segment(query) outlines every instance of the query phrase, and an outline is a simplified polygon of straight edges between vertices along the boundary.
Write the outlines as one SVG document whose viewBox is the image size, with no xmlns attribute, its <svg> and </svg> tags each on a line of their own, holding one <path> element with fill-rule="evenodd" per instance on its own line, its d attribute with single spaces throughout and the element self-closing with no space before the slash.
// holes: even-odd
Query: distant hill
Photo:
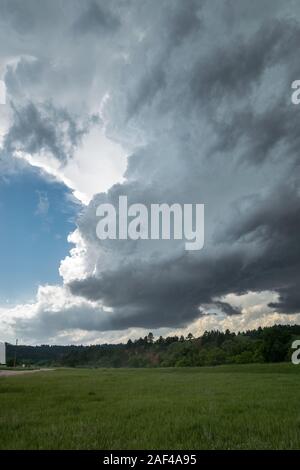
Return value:
<svg viewBox="0 0 300 470">
<path fill-rule="evenodd" d="M 82 366 L 105 367 L 148 367 L 199 366 L 225 364 L 257 363 L 290 361 L 292 352 L 291 347 L 293 340 L 300 339 L 300 325 L 275 325 L 275 326 L 235 333 L 228 331 L 222 332 L 217 330 L 207 331 L 200 337 L 195 338 L 191 333 L 186 337 L 180 336 L 154 338 L 151 332 L 145 337 L 134 341 L 130 340 L 125 344 L 108 344 L 85 346 L 53 346 L 49 345 L 31 346 L 20 345 L 16 347 L 7 343 L 7 359 L 8 365 L 12 364 L 16 351 L 17 359 L 17 364 L 52 366 L 67 366 L 71 367 Z"/>
</svg>

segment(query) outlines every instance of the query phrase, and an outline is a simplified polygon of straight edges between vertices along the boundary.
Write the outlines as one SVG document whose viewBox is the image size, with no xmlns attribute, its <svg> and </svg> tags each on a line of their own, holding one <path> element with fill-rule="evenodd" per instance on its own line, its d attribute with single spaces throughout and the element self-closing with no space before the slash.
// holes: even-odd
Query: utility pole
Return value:
<svg viewBox="0 0 300 470">
<path fill-rule="evenodd" d="M 17 353 L 18 339 L 16 339 L 16 344 L 14 358 L 14 368 L 16 367 Z"/>
</svg>

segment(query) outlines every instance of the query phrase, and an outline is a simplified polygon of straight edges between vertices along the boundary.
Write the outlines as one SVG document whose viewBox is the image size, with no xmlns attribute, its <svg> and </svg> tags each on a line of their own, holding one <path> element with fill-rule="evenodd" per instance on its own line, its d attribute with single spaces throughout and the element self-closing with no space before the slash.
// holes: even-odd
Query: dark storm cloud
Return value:
<svg viewBox="0 0 300 470">
<path fill-rule="evenodd" d="M 114 31 L 120 26 L 120 21 L 118 17 L 109 10 L 106 3 L 106 7 L 103 3 L 98 4 L 96 1 L 90 1 L 85 8 L 85 10 L 75 22 L 72 29 L 75 34 L 79 33 L 84 34 L 96 33 L 94 34 L 108 33 L 110 34 Z"/>
<path fill-rule="evenodd" d="M 186 37 L 192 33 L 197 31 L 201 25 L 201 9 L 205 2 L 204 0 L 187 0 L 185 3 L 177 4 L 172 15 L 172 11 L 168 12 L 169 16 L 169 23 L 167 31 L 168 33 L 168 39 L 171 45 L 175 47 L 183 41 Z M 167 4 L 168 9 L 171 4 Z"/>
<path fill-rule="evenodd" d="M 292 314 L 299 311 L 300 299 L 300 293 L 299 288 L 300 282 L 300 278 L 298 273 L 296 273 L 295 284 L 285 289 L 278 289 L 279 297 L 279 302 L 268 303 L 270 307 L 276 309 L 276 311 L 283 313 L 290 313 Z"/>
<path fill-rule="evenodd" d="M 236 270 L 236 276 L 242 265 L 242 258 L 238 252 L 222 259 L 224 263 L 230 261 L 230 265 L 211 269 L 212 259 L 205 259 L 197 262 L 186 255 L 163 264 L 157 263 L 142 263 L 121 268 L 116 272 L 104 272 L 101 278 L 90 278 L 80 281 L 75 281 L 69 285 L 72 293 L 95 301 L 101 299 L 108 305 L 113 308 L 114 314 L 109 315 L 107 329 L 120 329 L 135 326 L 153 328 L 179 326 L 184 326 L 202 315 L 199 304 L 212 304 L 228 315 L 237 315 L 241 313 L 239 309 L 225 302 L 214 300 L 214 296 L 221 295 L 234 288 L 237 278 L 233 276 L 232 270 Z M 217 288 L 212 284 L 215 280 L 219 281 Z M 134 284 L 135 290 L 131 289 Z"/>
<path fill-rule="evenodd" d="M 214 305 L 218 307 L 227 315 L 239 315 L 241 314 L 241 310 L 238 308 L 233 306 L 226 302 L 219 301 L 215 301 L 214 304 Z"/>
<path fill-rule="evenodd" d="M 276 290 L 279 294 L 279 302 L 269 304 L 274 308 L 283 313 L 298 313 L 300 308 L 299 295 L 300 249 L 298 239 L 300 227 L 300 197 L 298 179 L 300 175 L 296 173 L 290 181 L 279 186 L 270 194 L 260 201 L 259 197 L 246 214 L 241 213 L 234 213 L 240 222 L 237 227 L 232 226 L 228 229 L 229 239 L 232 243 L 238 242 L 248 248 L 249 254 L 251 245 L 257 247 L 256 252 L 259 257 L 252 263 L 250 255 L 244 268 L 245 276 L 241 277 L 241 285 L 243 289 L 248 285 L 251 290 Z"/>
<path fill-rule="evenodd" d="M 297 184 L 299 173 L 299 128 L 298 111 L 290 102 L 290 78 L 297 52 L 296 46 L 299 41 L 299 25 L 295 20 L 269 19 L 254 32 L 242 38 L 240 32 L 228 41 L 223 48 L 213 46 L 197 54 L 191 62 L 185 58 L 182 49 L 172 50 L 172 62 L 157 61 L 148 74 L 141 74 L 134 89 L 136 99 L 129 98 L 132 106 L 129 110 L 130 117 L 140 118 L 158 140 L 130 158 L 126 177 L 133 183 L 113 188 L 104 199 L 114 203 L 116 194 L 125 194 L 136 202 L 173 201 L 197 200 L 197 191 L 207 205 L 206 229 L 209 235 L 207 245 L 199 254 L 179 255 L 177 250 L 166 255 L 160 246 L 153 249 L 152 256 L 129 242 L 125 251 L 122 243 L 96 245 L 93 215 L 98 199 L 92 202 L 79 224 L 82 235 L 90 243 L 99 247 L 101 254 L 96 262 L 98 274 L 70 283 L 72 293 L 94 301 L 101 300 L 115 312 L 111 317 L 110 328 L 125 328 L 131 326 L 182 326 L 201 316 L 201 306 L 207 304 L 215 305 L 228 315 L 240 314 L 240 310 L 219 299 L 231 293 L 239 295 L 252 291 L 270 290 L 280 293 L 279 307 L 281 312 L 296 313 L 300 311 L 300 305 L 293 286 L 300 270 L 300 258 L 297 240 L 299 231 L 299 193 Z M 199 131 L 206 117 L 209 131 L 203 137 Z M 259 174 L 248 166 L 249 161 L 261 166 Z M 168 115 L 160 114 L 162 101 L 167 103 Z M 170 69 L 180 77 L 173 86 Z M 112 264 L 106 263 L 107 269 L 102 269 L 101 264 L 107 255 Z M 267 97 L 271 86 L 276 86 L 272 97 Z M 201 103 L 211 110 L 206 115 Z M 216 220 L 223 208 L 222 220 Z M 210 175 L 211 183 L 206 182 L 206 174 Z M 148 188 L 141 188 L 143 180 Z M 167 57 L 160 51 L 160 57 Z M 198 130 L 194 117 L 198 120 Z M 284 286 L 292 286 L 290 291 Z"/>
<path fill-rule="evenodd" d="M 282 146 L 288 160 L 295 164 L 299 163 L 299 151 L 300 141 L 298 119 L 299 112 L 297 108 L 290 105 L 290 96 L 287 92 L 287 96 L 277 101 L 276 99 L 268 105 L 268 108 L 262 111 L 257 111 L 249 106 L 248 109 L 238 112 L 230 119 L 226 122 L 218 123 L 216 127 L 218 134 L 218 139 L 217 144 L 212 147 L 212 151 L 219 152 L 240 148 L 240 157 L 243 162 L 247 161 L 256 164 L 258 164 L 269 158 L 275 160 L 282 157 L 282 151 L 277 152 L 278 147 Z M 287 91 L 291 82 L 287 82 Z"/>
<path fill-rule="evenodd" d="M 166 76 L 167 74 L 165 70 L 169 57 L 173 54 L 175 49 L 181 46 L 183 42 L 195 33 L 199 32 L 201 25 L 201 11 L 204 1 L 187 0 L 185 3 L 178 3 L 173 5 L 167 2 L 163 2 L 161 6 L 164 23 L 162 24 L 160 33 L 163 41 L 162 45 L 159 44 L 152 59 L 149 64 L 145 63 L 145 68 L 138 80 L 134 85 L 133 90 L 129 90 L 127 114 L 129 119 L 135 115 L 138 114 L 142 107 L 149 105 L 159 94 L 158 100 L 164 100 L 163 92 L 166 85 Z"/>
<path fill-rule="evenodd" d="M 146 105 L 152 102 L 158 92 L 162 90 L 165 85 L 165 73 L 161 64 L 162 63 L 158 63 L 149 71 L 141 78 L 138 85 L 134 91 L 134 94 L 130 100 L 129 98 L 128 114 L 129 118 L 138 113 L 141 108 Z"/>
<path fill-rule="evenodd" d="M 108 329 L 120 329 L 135 326 L 154 328 L 164 327 L 185 326 L 202 315 L 200 305 L 212 304 L 228 315 L 235 315 L 240 314 L 240 309 L 231 306 L 228 302 L 215 300 L 217 296 L 222 296 L 230 292 L 241 294 L 246 292 L 248 286 L 244 286 L 241 277 L 241 271 L 245 269 L 245 275 L 252 276 L 253 266 L 244 268 L 244 258 L 243 253 L 236 250 L 232 251 L 219 257 L 210 256 L 195 260 L 187 255 L 164 263 L 154 262 L 141 263 L 119 268 L 118 271 L 104 272 L 100 278 L 89 278 L 72 282 L 69 286 L 73 294 L 92 300 L 103 300 L 107 306 L 113 308 L 114 313 L 108 317 Z"/>
<path fill-rule="evenodd" d="M 190 84 L 194 99 L 199 99 L 207 105 L 215 108 L 218 102 L 229 95 L 230 99 L 247 97 L 251 89 L 259 84 L 264 73 L 275 64 L 286 63 L 293 55 L 296 59 L 296 53 L 300 39 L 300 26 L 295 20 L 277 20 L 266 20 L 256 33 L 246 39 L 240 33 L 236 36 L 225 46 L 218 45 L 204 55 L 194 67 Z M 230 106 L 227 111 L 231 112 Z"/>
<path fill-rule="evenodd" d="M 42 339 L 51 337 L 52 335 L 56 335 L 58 331 L 72 330 L 76 329 L 88 331 L 106 330 L 108 327 L 107 314 L 105 314 L 101 308 L 94 308 L 83 303 L 77 306 L 66 306 L 62 314 L 61 310 L 54 312 L 44 307 L 40 309 L 34 323 L 28 319 L 24 318 L 18 320 L 16 327 L 17 331 L 25 338 L 30 338 L 34 337 Z"/>
<path fill-rule="evenodd" d="M 250 291 L 275 290 L 287 283 L 293 285 L 298 275 L 300 263 L 299 249 L 296 244 L 297 235 L 294 236 L 295 252 L 289 245 L 288 240 L 265 242 L 263 246 L 254 249 L 254 253 L 250 253 L 249 241 L 240 247 L 224 249 L 222 254 L 216 255 L 212 253 L 194 258 L 188 255 L 167 261 L 156 262 L 142 261 L 118 267 L 118 270 L 105 271 L 100 275 L 72 282 L 69 287 L 72 293 L 93 301 L 101 300 L 115 312 L 108 317 L 108 329 L 120 329 L 135 326 L 153 328 L 183 326 L 200 317 L 200 307 L 210 303 L 219 308 L 227 315 L 240 314 L 240 310 L 227 303 L 215 299 L 230 293 L 241 295 Z M 300 309 L 294 292 L 291 300 L 287 294 L 280 304 L 280 311 L 288 313 L 297 313 Z M 250 236 L 251 242 L 255 244 L 258 239 Z M 285 230 L 296 228 L 291 226 Z"/>
<path fill-rule="evenodd" d="M 296 243 L 300 226 L 300 198 L 298 178 L 297 173 L 290 177 L 289 181 L 283 183 L 270 193 L 263 198 L 256 198 L 248 210 L 237 209 L 234 217 L 238 217 L 239 223 L 234 226 L 231 219 L 231 224 L 228 230 L 228 236 L 230 241 L 240 241 L 252 237 L 256 240 L 269 246 L 275 245 L 278 246 L 279 241 L 286 242 L 292 253 L 297 247 L 298 243 Z M 226 234 L 223 239 L 226 239 Z"/>
<path fill-rule="evenodd" d="M 14 115 L 13 120 L 13 124 L 4 139 L 4 148 L 8 154 L 16 151 L 20 151 L 28 153 L 32 155 L 43 151 L 48 152 L 63 164 L 72 157 L 74 150 L 78 145 L 82 137 L 88 130 L 88 125 L 80 129 L 75 120 L 63 109 L 57 109 L 50 103 L 38 106 L 30 102 L 19 109 L 12 104 Z"/>
<path fill-rule="evenodd" d="M 114 315 L 110 316 L 109 329 L 116 329 L 128 328 L 132 325 L 142 327 L 156 328 L 160 327 L 183 326 L 201 315 L 198 308 L 199 300 L 199 291 L 202 290 L 202 300 L 208 303 L 211 299 L 207 281 L 202 274 L 198 282 L 203 284 L 200 290 L 191 276 L 186 276 L 186 263 L 181 259 L 177 259 L 172 262 L 162 264 L 158 263 L 141 263 L 137 265 L 128 265 L 115 271 L 102 273 L 101 278 L 90 278 L 80 281 L 74 281 L 70 286 L 71 292 L 76 295 L 80 295 L 91 300 L 102 300 L 114 310 Z M 172 266 L 175 261 L 176 269 Z"/>
</svg>

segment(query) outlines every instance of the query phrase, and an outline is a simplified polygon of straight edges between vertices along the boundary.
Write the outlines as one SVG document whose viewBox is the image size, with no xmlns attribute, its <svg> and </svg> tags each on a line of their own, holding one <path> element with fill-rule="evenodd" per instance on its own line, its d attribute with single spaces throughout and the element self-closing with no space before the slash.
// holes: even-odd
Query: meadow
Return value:
<svg viewBox="0 0 300 470">
<path fill-rule="evenodd" d="M 32 374 L 0 378 L 0 449 L 207 449 L 300 449 L 300 367 L 289 364 L 250 364 L 243 365 L 190 368 L 125 369 L 60 369 Z"/>
</svg>

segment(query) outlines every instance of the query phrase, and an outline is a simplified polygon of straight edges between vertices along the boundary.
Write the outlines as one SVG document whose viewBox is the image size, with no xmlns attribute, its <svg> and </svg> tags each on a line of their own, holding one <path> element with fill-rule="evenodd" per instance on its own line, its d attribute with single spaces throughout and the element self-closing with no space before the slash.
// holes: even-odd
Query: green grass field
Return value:
<svg viewBox="0 0 300 470">
<path fill-rule="evenodd" d="M 289 364 L 268 364 L 263 365 L 224 366 L 201 368 L 149 369 L 64 369 L 19 376 L 0 378 L 0 449 L 300 449 L 300 367 Z"/>
</svg>

